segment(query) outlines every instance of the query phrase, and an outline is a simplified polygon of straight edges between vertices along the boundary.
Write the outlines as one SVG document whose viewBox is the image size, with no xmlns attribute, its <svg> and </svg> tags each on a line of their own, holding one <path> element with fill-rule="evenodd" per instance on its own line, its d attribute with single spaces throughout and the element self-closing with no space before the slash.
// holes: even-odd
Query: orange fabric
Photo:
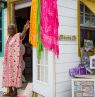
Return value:
<svg viewBox="0 0 95 97">
<path fill-rule="evenodd" d="M 37 47 L 37 12 L 38 4 L 38 0 L 32 0 L 31 7 L 30 21 L 30 30 L 29 39 L 29 43 L 32 44 L 33 47 Z"/>
</svg>

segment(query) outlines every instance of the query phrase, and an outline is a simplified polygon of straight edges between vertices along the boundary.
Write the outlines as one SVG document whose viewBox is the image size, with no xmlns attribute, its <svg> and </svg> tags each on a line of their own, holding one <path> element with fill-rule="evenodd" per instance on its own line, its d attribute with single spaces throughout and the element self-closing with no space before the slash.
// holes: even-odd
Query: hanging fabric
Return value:
<svg viewBox="0 0 95 97">
<path fill-rule="evenodd" d="M 38 0 L 38 4 L 37 13 L 37 34 L 38 38 L 37 36 L 38 40 L 37 53 L 38 61 L 41 57 L 41 53 L 43 49 L 40 37 L 40 0 Z"/>
<path fill-rule="evenodd" d="M 38 0 L 32 0 L 31 7 L 30 21 L 30 30 L 29 39 L 30 45 L 31 43 L 33 47 L 37 47 L 37 12 L 38 4 Z"/>
<path fill-rule="evenodd" d="M 59 53 L 58 40 L 58 25 L 59 27 L 58 17 L 57 2 L 57 0 L 41 0 L 41 39 L 44 46 L 46 48 L 50 50 L 54 50 L 53 51 L 58 57 Z"/>
</svg>

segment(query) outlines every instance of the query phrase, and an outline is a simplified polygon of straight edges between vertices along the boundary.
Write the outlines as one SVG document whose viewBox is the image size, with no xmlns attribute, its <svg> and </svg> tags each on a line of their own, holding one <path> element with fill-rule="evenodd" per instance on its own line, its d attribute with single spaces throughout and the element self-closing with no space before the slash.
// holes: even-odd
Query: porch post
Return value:
<svg viewBox="0 0 95 97">
<path fill-rule="evenodd" d="M 14 4 L 12 4 L 10 0 L 7 0 L 7 25 L 11 24 L 9 23 L 14 23 L 14 11 L 15 13 L 14 8 Z M 9 91 L 8 87 L 7 89 L 7 93 Z M 13 0 L 16 1 L 18 0 Z"/>
<path fill-rule="evenodd" d="M 15 11 L 14 8 L 14 2 L 12 1 L 17 1 L 18 0 L 9 1 L 11 0 L 7 0 L 7 16 L 8 24 L 13 23 L 14 23 L 15 16 L 14 18 L 15 15 L 14 14 Z"/>
<path fill-rule="evenodd" d="M 11 8 L 10 4 L 10 0 L 7 0 L 7 22 L 9 25 L 10 21 L 10 15 L 11 11 L 9 10 L 11 10 L 10 6 Z"/>
<path fill-rule="evenodd" d="M 11 19 L 11 23 L 15 23 L 15 8 L 14 3 L 11 3 L 11 17 L 12 15 Z"/>
</svg>

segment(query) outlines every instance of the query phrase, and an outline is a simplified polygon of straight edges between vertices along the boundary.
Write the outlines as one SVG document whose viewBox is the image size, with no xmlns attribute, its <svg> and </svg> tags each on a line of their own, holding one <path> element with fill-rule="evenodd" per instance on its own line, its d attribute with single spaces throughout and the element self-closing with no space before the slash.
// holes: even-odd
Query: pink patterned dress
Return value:
<svg viewBox="0 0 95 97">
<path fill-rule="evenodd" d="M 3 70 L 3 86 L 5 87 L 9 87 L 14 86 L 12 87 L 17 87 L 17 88 L 22 86 L 22 58 L 20 50 L 21 45 L 22 41 L 21 42 L 20 35 L 22 34 L 18 33 L 16 34 L 12 37 L 9 37 L 5 45 L 5 49 L 4 60 L 3 65 L 4 63 Z"/>
</svg>

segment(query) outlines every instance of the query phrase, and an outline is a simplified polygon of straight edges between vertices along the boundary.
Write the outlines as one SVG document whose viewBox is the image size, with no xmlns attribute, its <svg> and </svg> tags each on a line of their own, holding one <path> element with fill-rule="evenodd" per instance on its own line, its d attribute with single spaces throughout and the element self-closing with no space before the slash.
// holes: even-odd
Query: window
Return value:
<svg viewBox="0 0 95 97">
<path fill-rule="evenodd" d="M 4 18 L 4 11 L 2 10 L 0 10 L 0 57 L 2 57 L 4 52 L 4 39 L 3 41 L 4 37 L 3 26 L 4 21 L 3 16 Z"/>
<path fill-rule="evenodd" d="M 78 16 L 79 16 L 78 19 L 79 20 L 78 24 L 79 28 L 78 26 L 79 31 L 78 29 L 79 35 L 78 33 L 79 41 L 79 56 L 80 54 L 80 50 L 82 46 L 83 48 L 84 44 L 84 40 L 87 39 L 85 40 L 89 40 L 93 41 L 93 45 L 95 46 L 95 15 L 91 12 L 87 6 L 85 6 L 85 4 L 79 1 L 80 3 L 79 2 Z"/>
<path fill-rule="evenodd" d="M 93 40 L 94 43 L 95 39 L 95 16 L 82 2 L 80 5 L 80 10 L 81 8 L 80 13 L 80 32 L 81 40 L 80 38 L 81 43 L 80 41 L 81 44 L 81 48 L 84 44 L 84 39 L 91 40 Z"/>
<path fill-rule="evenodd" d="M 42 54 L 41 53 L 41 58 L 39 64 L 37 66 L 37 80 L 42 81 L 42 82 L 47 83 L 48 81 L 48 52 L 44 47 Z"/>
</svg>

